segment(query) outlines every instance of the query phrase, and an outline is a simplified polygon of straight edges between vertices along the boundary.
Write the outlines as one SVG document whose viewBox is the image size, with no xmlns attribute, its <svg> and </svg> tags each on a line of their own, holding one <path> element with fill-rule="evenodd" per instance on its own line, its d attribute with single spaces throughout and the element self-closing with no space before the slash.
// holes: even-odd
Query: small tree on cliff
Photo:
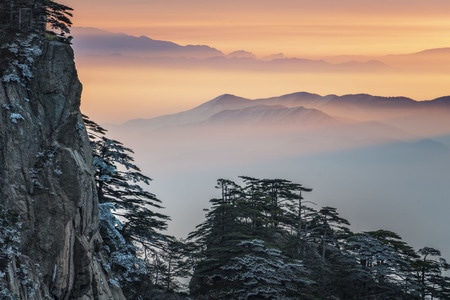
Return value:
<svg viewBox="0 0 450 300">
<path fill-rule="evenodd" d="M 161 202 L 154 194 L 147 191 L 140 184 L 148 185 L 152 179 L 142 174 L 140 168 L 134 164 L 134 160 L 131 155 L 134 153 L 131 149 L 124 146 L 121 142 L 105 137 L 106 130 L 85 116 L 84 120 L 87 127 L 94 158 L 93 162 L 94 166 L 98 197 L 100 203 L 112 203 L 116 211 L 113 213 L 122 221 L 123 225 L 122 233 L 128 241 L 158 246 L 162 242 L 168 237 L 160 232 L 167 229 L 168 216 L 154 211 L 150 208 L 158 209 L 162 209 Z"/>
<path fill-rule="evenodd" d="M 73 9 L 65 5 L 49 0 L 44 0 L 43 2 L 45 7 L 46 15 L 46 22 L 51 29 L 59 30 L 61 36 L 65 36 L 65 35 L 70 33 L 70 27 L 72 26 L 71 17 L 73 17 L 72 13 Z"/>
<path fill-rule="evenodd" d="M 93 153 L 93 161 L 97 191 L 101 209 L 101 223 L 102 234 L 108 245 L 116 266 L 128 276 L 134 270 L 126 269 L 130 263 L 136 265 L 132 261 L 131 256 L 137 257 L 137 247 L 148 249 L 163 248 L 169 239 L 163 232 L 166 228 L 169 217 L 155 211 L 162 208 L 160 200 L 153 194 L 145 190 L 141 185 L 148 185 L 151 179 L 141 173 L 140 169 L 134 164 L 133 151 L 124 146 L 121 142 L 105 137 L 106 130 L 84 115 L 84 120 Z M 142 267 L 138 266 L 137 274 L 142 274 Z"/>
<path fill-rule="evenodd" d="M 47 29 L 57 30 L 62 37 L 70 33 L 70 28 L 72 24 L 71 19 L 73 17 L 72 13 L 73 9 L 70 7 L 51 0 L 2 0 L 0 3 L 0 25 L 4 25 L 11 29 L 26 32 L 32 31 L 43 32 Z"/>
</svg>

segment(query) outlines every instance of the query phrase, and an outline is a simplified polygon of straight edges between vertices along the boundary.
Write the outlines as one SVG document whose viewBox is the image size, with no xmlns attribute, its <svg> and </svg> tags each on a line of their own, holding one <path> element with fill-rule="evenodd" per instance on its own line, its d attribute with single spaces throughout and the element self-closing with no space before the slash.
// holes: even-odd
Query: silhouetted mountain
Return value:
<svg viewBox="0 0 450 300">
<path fill-rule="evenodd" d="M 228 58 L 255 58 L 255 55 L 252 53 L 248 51 L 242 50 L 237 50 L 232 52 L 227 55 Z"/>
<path fill-rule="evenodd" d="M 206 123 L 244 122 L 249 124 L 261 122 L 265 118 L 266 122 L 288 123 L 303 122 L 307 116 L 310 123 L 313 117 L 319 119 L 325 120 L 325 116 L 336 121 L 336 119 L 354 121 L 370 120 L 384 122 L 388 125 L 401 128 L 407 131 L 411 128 L 426 128 L 428 124 L 442 121 L 444 125 L 449 122 L 447 110 L 442 107 L 450 109 L 450 96 L 442 97 L 427 101 L 418 101 L 405 97 L 384 97 L 365 94 L 356 94 L 339 96 L 335 95 L 320 96 L 316 94 L 304 92 L 300 92 L 279 96 L 252 100 L 228 94 L 224 94 L 191 109 L 180 113 L 162 116 L 150 119 L 131 120 L 124 125 L 130 127 L 162 127 Z M 294 118 L 303 119 L 294 122 Z M 430 109 L 434 112 L 431 116 Z"/>
<path fill-rule="evenodd" d="M 124 124 L 125 126 L 132 127 L 143 127 L 141 126 L 152 127 L 177 126 L 191 124 L 195 124 L 203 122 L 215 114 L 224 110 L 230 110 L 248 107 L 254 105 L 254 102 L 248 99 L 228 94 L 224 94 L 189 110 L 174 114 L 166 115 L 161 116 L 149 119 L 142 119 L 132 120 Z"/>
<path fill-rule="evenodd" d="M 94 28 L 73 27 L 72 33 L 74 37 L 73 46 L 78 57 L 94 56 L 135 63 L 163 66 L 192 67 L 201 68 L 205 67 L 224 70 L 229 69 L 260 71 L 284 71 L 307 72 L 366 72 L 389 71 L 389 67 L 382 62 L 374 60 L 360 61 L 352 61 L 334 64 L 323 60 L 291 57 L 289 58 L 279 54 L 268 59 L 258 59 L 250 52 L 243 50 L 234 51 L 227 55 L 216 49 L 206 45 L 189 45 L 183 46 L 169 41 L 155 40 L 145 36 L 136 37 L 121 33 L 114 33 Z M 132 60 L 139 57 L 138 62 Z"/>
<path fill-rule="evenodd" d="M 211 124 L 255 125 L 266 126 L 272 126 L 276 125 L 283 126 L 294 126 L 298 125 L 309 126 L 314 126 L 314 127 L 327 125 L 338 124 L 336 120 L 320 111 L 315 109 L 308 109 L 301 106 L 289 108 L 281 105 L 256 105 L 254 106 L 247 107 L 240 109 L 228 110 L 224 110 L 210 117 L 205 123 Z"/>
<path fill-rule="evenodd" d="M 443 47 L 445 48 L 440 48 L 428 49 L 411 54 L 413 55 L 449 55 L 450 57 L 450 47 Z"/>
<path fill-rule="evenodd" d="M 435 221 L 435 228 L 446 228 L 446 215 L 448 211 L 448 176 L 450 168 L 450 105 L 450 95 L 426 101 L 418 101 L 405 97 L 383 97 L 365 94 L 339 95 L 321 95 L 304 92 L 299 92 L 280 96 L 252 100 L 228 94 L 222 95 L 184 112 L 146 120 L 135 120 L 114 128 L 115 137 L 133 146 L 148 170 L 158 175 L 156 182 L 163 182 L 161 190 L 168 191 L 165 199 L 174 199 L 170 209 L 187 219 L 186 212 L 193 208 L 203 208 L 204 201 L 212 196 L 201 191 L 205 181 L 213 184 L 216 177 L 228 178 L 237 174 L 251 176 L 299 178 L 306 186 L 314 187 L 315 192 L 306 199 L 315 203 L 325 200 L 328 206 L 342 205 L 355 221 L 354 226 L 361 226 L 368 230 L 367 224 L 382 224 L 388 228 L 397 228 L 400 218 L 405 218 L 404 234 L 415 237 L 418 231 Z M 448 231 L 440 230 L 440 235 L 444 236 Z M 182 204 L 176 199 L 183 199 Z M 427 243 L 420 241 L 420 246 Z"/>
<path fill-rule="evenodd" d="M 411 107 L 417 104 L 417 101 L 406 97 L 389 97 L 375 96 L 367 94 L 350 94 L 341 96 L 335 95 L 320 96 L 320 95 L 303 92 L 299 92 L 281 96 L 262 99 L 258 100 L 266 104 L 275 103 L 286 105 L 304 105 L 314 107 L 319 107 L 327 105 L 353 106 L 374 108 L 378 107 L 387 108 L 394 108 L 399 107 L 403 108 L 407 107 Z"/>
<path fill-rule="evenodd" d="M 218 112 L 222 110 L 231 109 L 235 109 L 242 108 L 254 105 L 254 102 L 248 99 L 240 97 L 230 94 L 223 94 L 192 109 L 193 110 L 209 114 Z"/>
<path fill-rule="evenodd" d="M 395 54 L 380 56 L 379 57 L 373 56 L 350 55 L 332 56 L 323 57 L 324 60 L 330 63 L 344 65 L 352 65 L 352 63 L 369 64 L 373 64 L 375 65 L 381 63 L 381 66 L 388 66 L 393 71 L 421 71 L 419 72 L 428 71 L 447 71 L 450 66 L 450 47 L 440 48 L 428 49 L 412 53 Z"/>
<path fill-rule="evenodd" d="M 413 143 L 413 144 L 417 149 L 421 149 L 423 151 L 427 151 L 431 152 L 431 150 L 434 154 L 445 153 L 446 153 L 450 151 L 450 149 L 448 148 L 443 144 L 435 140 L 427 138 L 428 139 L 422 139 Z"/>
<path fill-rule="evenodd" d="M 377 58 L 379 60 L 395 68 L 403 70 L 419 71 L 448 72 L 450 65 L 450 48 L 437 48 L 435 49 L 429 49 L 414 53 L 406 54 L 389 55 Z"/>
<path fill-rule="evenodd" d="M 339 118 L 347 118 L 355 120 L 373 119 L 374 120 L 395 120 L 396 118 L 411 119 L 411 125 L 419 125 L 424 118 L 431 114 L 428 110 L 425 114 L 423 109 L 435 111 L 435 115 L 431 118 L 450 119 L 447 117 L 450 112 L 450 96 L 446 96 L 431 100 L 425 101 L 418 101 L 405 97 L 389 97 L 375 96 L 367 94 L 332 95 L 322 96 L 315 94 L 301 92 L 281 96 L 255 100 L 260 103 L 268 105 L 284 105 L 289 107 L 296 106 L 301 106 L 318 109 L 327 114 Z"/>
<path fill-rule="evenodd" d="M 441 106 L 445 107 L 450 108 L 450 96 L 444 96 L 431 100 L 427 101 L 423 101 L 419 103 L 422 106 L 426 106 L 437 107 Z"/>
<path fill-rule="evenodd" d="M 229 94 L 224 94 L 191 109 L 180 113 L 162 116 L 146 120 L 131 120 L 124 125 L 130 127 L 164 127 L 199 124 L 223 124 L 227 123 L 231 125 L 244 124 L 276 124 L 280 125 L 305 124 L 330 124 L 337 121 L 326 114 L 316 109 L 308 109 L 297 103 L 286 101 L 287 105 L 280 100 L 280 103 L 268 104 L 261 100 L 251 100 Z M 304 93 L 305 97 L 313 94 Z"/>
<path fill-rule="evenodd" d="M 172 42 L 151 39 L 145 36 L 136 37 L 121 33 L 114 33 L 93 28 L 86 28 L 74 27 L 71 32 L 74 35 L 73 46 L 77 54 L 102 55 L 123 54 L 124 55 L 138 55 L 142 57 L 149 57 L 153 56 L 170 57 L 203 58 L 218 56 L 223 56 L 224 54 L 218 50 L 205 45 L 190 45 L 182 46 Z"/>
<path fill-rule="evenodd" d="M 403 108 L 407 106 L 411 106 L 417 103 L 417 102 L 409 98 L 405 97 L 386 97 L 376 96 L 365 94 L 350 94 L 352 95 L 335 96 L 337 95 L 327 96 L 330 98 L 330 102 L 335 102 L 341 104 L 343 103 L 348 104 L 360 106 L 379 107 L 386 107 L 390 108 L 395 107 L 401 107 Z"/>
</svg>

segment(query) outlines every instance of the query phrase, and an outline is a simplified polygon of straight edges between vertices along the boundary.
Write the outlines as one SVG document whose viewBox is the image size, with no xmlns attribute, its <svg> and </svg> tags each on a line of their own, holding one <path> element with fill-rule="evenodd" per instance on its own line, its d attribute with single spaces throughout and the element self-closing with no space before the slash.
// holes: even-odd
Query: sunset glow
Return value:
<svg viewBox="0 0 450 300">
<path fill-rule="evenodd" d="M 401 95 L 421 100 L 442 96 L 442 91 L 450 81 L 450 75 L 432 76 L 428 74 L 416 75 L 405 74 L 401 77 L 395 74 L 391 75 L 367 74 L 363 77 L 353 74 L 343 74 L 339 76 L 318 74 L 265 74 L 245 72 L 236 73 L 203 70 L 193 73 L 188 70 L 164 70 L 152 68 L 138 70 L 131 68 L 117 68 L 111 67 L 105 68 L 91 67 L 80 64 L 79 69 L 80 77 L 84 80 L 83 101 L 82 106 L 87 111 L 93 112 L 97 118 L 109 122 L 118 123 L 137 118 L 149 118 L 155 116 L 173 113 L 189 109 L 230 90 L 237 95 L 250 98 L 263 98 L 298 91 L 319 91 L 322 95 L 333 94 L 347 94 L 362 91 L 366 93 L 384 96 Z"/>
<path fill-rule="evenodd" d="M 182 44 L 205 44 L 227 51 L 245 49 L 261 56 L 281 52 L 291 56 L 325 54 L 382 54 L 405 53 L 419 51 L 425 48 L 438 48 L 450 45 L 450 21 L 446 13 L 450 8 L 449 1 L 378 1 L 374 2 L 345 0 L 341 1 L 300 1 L 284 0 L 275 2 L 271 1 L 180 1 L 93 1 L 80 0 L 69 4 L 75 9 L 74 26 L 96 27 L 116 32 L 123 32 L 134 35 L 144 35 L 157 39 L 169 40 Z"/>
<path fill-rule="evenodd" d="M 138 67 L 119 57 L 101 60 L 86 53 L 76 52 L 77 67 L 84 86 L 82 109 L 101 122 L 119 123 L 135 118 L 147 118 L 188 109 L 224 93 L 229 93 L 250 98 L 269 97 L 297 91 L 306 91 L 323 94 L 369 93 L 386 96 L 402 95 L 418 100 L 425 100 L 449 94 L 448 75 L 449 58 L 436 56 L 430 66 L 429 59 L 418 61 L 416 57 L 390 57 L 385 55 L 415 53 L 427 49 L 444 48 L 450 46 L 450 20 L 445 12 L 450 11 L 450 2 L 440 0 L 424 1 L 386 0 L 371 2 L 352 0 L 330 1 L 324 0 L 308 1 L 281 0 L 276 2 L 267 0 L 229 1 L 184 0 L 164 1 L 109 1 L 65 0 L 66 4 L 74 8 L 73 27 L 90 27 L 135 36 L 146 36 L 152 39 L 169 41 L 182 45 L 206 45 L 221 51 L 225 54 L 238 50 L 246 50 L 260 60 L 277 53 L 280 57 L 323 60 L 329 63 L 366 62 L 372 59 L 385 63 L 391 72 L 380 74 L 376 72 L 324 72 L 320 73 L 309 70 L 288 71 L 280 68 L 269 72 L 251 68 L 236 70 L 233 66 L 228 70 L 212 66 L 194 68 L 177 65 L 174 61 L 171 66 L 141 62 Z"/>
</svg>

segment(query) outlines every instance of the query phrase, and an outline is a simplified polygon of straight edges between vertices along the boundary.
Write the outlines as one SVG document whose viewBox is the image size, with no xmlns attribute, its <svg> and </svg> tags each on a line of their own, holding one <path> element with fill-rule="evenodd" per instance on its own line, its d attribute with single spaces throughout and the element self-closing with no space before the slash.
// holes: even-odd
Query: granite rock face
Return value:
<svg viewBox="0 0 450 300">
<path fill-rule="evenodd" d="M 21 299 L 125 299 L 120 289 L 109 284 L 108 275 L 102 267 L 103 259 L 100 252 L 103 243 L 98 230 L 98 203 L 93 176 L 91 151 L 79 108 L 82 87 L 77 75 L 71 46 L 57 41 L 41 40 L 27 45 L 33 49 L 26 60 L 27 66 L 16 62 L 15 71 L 19 76 L 3 76 L 0 85 L 0 204 L 18 213 L 21 224 L 19 250 L 0 263 L 0 279 L 3 283 L 3 289 Z"/>
</svg>

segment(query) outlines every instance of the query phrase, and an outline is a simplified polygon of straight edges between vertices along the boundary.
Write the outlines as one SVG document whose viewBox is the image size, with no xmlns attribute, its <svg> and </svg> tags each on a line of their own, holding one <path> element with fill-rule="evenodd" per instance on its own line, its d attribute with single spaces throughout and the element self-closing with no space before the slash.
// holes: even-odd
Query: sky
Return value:
<svg viewBox="0 0 450 300">
<path fill-rule="evenodd" d="M 168 213 L 183 233 L 196 224 L 185 225 L 181 220 L 189 219 L 197 224 L 209 199 L 214 196 L 214 180 L 220 177 L 244 175 L 286 178 L 306 184 L 317 191 L 313 197 L 323 203 L 338 206 L 343 215 L 368 230 L 385 224 L 419 246 L 435 244 L 447 253 L 450 249 L 449 241 L 430 234 L 432 226 L 445 230 L 447 224 L 442 212 L 448 212 L 448 158 L 442 161 L 432 155 L 409 161 L 403 165 L 392 164 L 376 151 L 375 156 L 362 154 L 359 161 L 354 161 L 354 153 L 291 159 L 281 155 L 268 162 L 250 160 L 240 164 L 240 151 L 223 151 L 233 159 L 224 167 L 217 163 L 217 155 L 206 151 L 214 146 L 207 139 L 205 147 L 198 148 L 195 143 L 188 149 L 165 136 L 152 138 L 150 132 L 134 139 L 132 132 L 120 132 L 112 125 L 138 118 L 144 119 L 187 110 L 225 93 L 233 94 L 251 99 L 268 97 L 303 91 L 324 95 L 333 94 L 365 93 L 384 96 L 406 96 L 418 100 L 427 100 L 450 94 L 450 56 L 386 56 L 392 54 L 407 54 L 429 49 L 450 47 L 450 1 L 446 0 L 231 0 L 59 0 L 74 9 L 73 24 L 77 27 L 89 27 L 183 44 L 207 45 L 227 53 L 242 49 L 251 52 L 259 58 L 280 52 L 286 57 L 325 59 L 330 62 L 345 62 L 349 54 L 352 60 L 362 56 L 361 60 L 384 57 L 389 72 L 322 72 L 274 70 L 264 72 L 232 66 L 226 69 L 180 65 L 175 61 L 155 64 L 141 58 L 130 59 L 122 55 L 104 56 L 90 56 L 74 52 L 80 79 L 83 83 L 82 112 L 109 129 L 109 133 L 135 151 L 137 164 L 154 179 L 151 188 L 168 208 Z M 381 190 L 373 185 L 373 181 L 389 187 Z M 248 153 L 252 158 L 257 151 L 249 145 Z M 417 223 L 423 210 L 424 219 Z M 398 157 L 394 155 L 392 161 L 397 163 Z M 425 225 L 432 219 L 434 225 Z M 275 140 L 271 145 L 279 146 Z"/>
<path fill-rule="evenodd" d="M 225 0 L 136 0 L 124 1 L 114 0 L 78 1 L 60 0 L 74 9 L 73 23 L 75 27 L 90 27 L 137 36 L 145 36 L 155 39 L 175 42 L 181 45 L 208 45 L 226 53 L 242 49 L 251 52 L 258 58 L 280 53 L 287 57 L 324 59 L 334 63 L 340 55 L 355 55 L 370 59 L 391 54 L 402 54 L 418 52 L 425 49 L 450 47 L 450 20 L 447 13 L 450 9 L 450 0 L 389 0 L 371 1 L 349 0 Z M 221 94 L 228 93 L 252 99 L 275 96 L 300 91 L 317 93 L 322 95 L 331 94 L 367 93 L 385 96 L 406 96 L 418 100 L 427 100 L 450 94 L 448 83 L 450 74 L 423 72 L 419 69 L 412 72 L 408 70 L 389 74 L 360 74 L 271 72 L 229 72 L 221 69 L 194 71 L 179 66 L 175 73 L 174 68 L 142 66 L 138 68 L 118 62 L 102 62 L 95 59 L 87 61 L 76 52 L 77 67 L 84 87 L 82 110 L 101 123 L 122 123 L 134 118 L 148 118 L 177 112 L 194 107 Z"/>
<path fill-rule="evenodd" d="M 245 49 L 261 56 L 282 52 L 289 56 L 306 56 L 331 54 L 364 54 L 376 55 L 414 52 L 429 48 L 445 47 L 450 45 L 450 20 L 447 13 L 450 9 L 450 2 L 445 0 L 387 0 L 371 1 L 349 0 L 213 0 L 134 0 L 130 1 L 108 0 L 89 1 L 85 0 L 71 1 L 62 1 L 75 9 L 73 21 L 75 26 L 96 27 L 116 32 L 122 32 L 138 36 L 145 35 L 157 39 L 168 40 L 182 44 L 206 44 L 226 52 L 241 49 Z"/>
</svg>

